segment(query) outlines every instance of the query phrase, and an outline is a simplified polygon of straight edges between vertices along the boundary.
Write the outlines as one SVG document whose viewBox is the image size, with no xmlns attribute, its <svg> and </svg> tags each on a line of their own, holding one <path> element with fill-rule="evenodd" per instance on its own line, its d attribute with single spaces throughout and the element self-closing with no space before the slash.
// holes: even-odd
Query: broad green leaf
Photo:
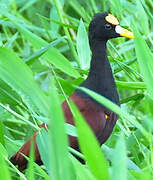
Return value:
<svg viewBox="0 0 153 180">
<path fill-rule="evenodd" d="M 37 110 L 42 113 L 45 114 L 49 113 L 48 112 L 48 102 L 46 97 L 41 91 L 38 87 L 33 78 L 32 72 L 26 64 L 11 50 L 4 48 L 0 48 L 0 79 L 1 79 L 6 83 L 15 91 L 19 94 L 22 99 L 28 106 L 30 108 L 34 111 Z"/>
<path fill-rule="evenodd" d="M 83 118 L 81 114 L 77 108 L 72 102 L 71 104 L 72 112 L 73 114 L 76 126 L 77 127 L 78 137 L 80 148 L 83 153 L 88 164 L 92 172 L 97 179 L 98 180 L 109 180 L 108 165 L 101 150 L 100 146 L 97 140 L 92 131 L 86 122 Z M 89 139 L 91 140 L 88 140 Z"/>
<path fill-rule="evenodd" d="M 81 69 L 89 69 L 90 63 L 90 49 L 89 45 L 88 36 L 83 22 L 81 18 L 80 23 L 77 34 L 77 48 L 78 56 L 80 64 Z"/>
</svg>

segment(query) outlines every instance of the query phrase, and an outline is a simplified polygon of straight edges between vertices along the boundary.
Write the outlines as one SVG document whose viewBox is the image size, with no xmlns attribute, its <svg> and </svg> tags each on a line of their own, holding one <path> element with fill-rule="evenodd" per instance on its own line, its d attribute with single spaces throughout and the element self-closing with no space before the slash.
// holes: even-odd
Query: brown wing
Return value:
<svg viewBox="0 0 153 180">
<path fill-rule="evenodd" d="M 92 100 L 89 98 L 83 98 L 75 93 L 69 98 L 72 100 L 73 100 L 82 114 L 85 119 L 90 126 L 94 132 L 96 136 L 101 132 L 102 132 L 105 126 L 106 122 L 105 114 L 104 112 L 104 108 L 101 107 L 103 106 L 100 106 Z M 63 109 L 64 109 L 64 113 L 66 120 L 67 123 L 74 125 L 73 117 L 68 105 L 65 101 L 62 105 Z M 70 136 L 69 135 L 70 145 L 72 147 L 78 149 L 78 145 L 77 138 Z"/>
<path fill-rule="evenodd" d="M 34 132 L 33 136 L 21 147 L 17 153 L 10 158 L 10 160 L 14 165 L 18 165 L 18 169 L 21 171 L 24 171 L 22 170 L 26 169 L 27 165 L 27 161 L 22 154 L 27 155 L 25 156 L 29 156 L 30 149 L 31 143 L 32 142 L 34 143 L 35 157 L 36 162 L 40 165 L 42 164 L 42 163 L 38 149 L 36 142 L 36 138 L 37 132 L 38 131 Z M 41 128 L 45 128 L 46 130 L 46 125 L 43 123 L 40 127 Z"/>
</svg>

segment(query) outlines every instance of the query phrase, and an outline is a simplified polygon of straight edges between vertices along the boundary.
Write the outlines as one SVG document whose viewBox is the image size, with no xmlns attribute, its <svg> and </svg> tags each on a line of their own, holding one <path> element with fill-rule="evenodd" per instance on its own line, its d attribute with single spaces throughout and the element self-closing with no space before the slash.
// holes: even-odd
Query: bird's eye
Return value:
<svg viewBox="0 0 153 180">
<path fill-rule="evenodd" d="M 106 25 L 105 23 L 105 29 L 109 30 L 113 27 L 111 25 L 107 23 Z"/>
</svg>

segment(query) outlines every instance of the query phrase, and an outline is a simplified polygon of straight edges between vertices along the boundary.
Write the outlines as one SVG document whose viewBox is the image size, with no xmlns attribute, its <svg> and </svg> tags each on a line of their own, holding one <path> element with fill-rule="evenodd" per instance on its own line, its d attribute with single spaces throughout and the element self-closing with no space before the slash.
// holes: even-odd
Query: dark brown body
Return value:
<svg viewBox="0 0 153 180">
<path fill-rule="evenodd" d="M 87 122 L 90 126 L 94 132 L 101 145 L 105 142 L 112 132 L 112 131 L 117 119 L 117 115 L 101 106 L 97 103 L 89 98 L 84 98 L 74 93 L 70 97 L 77 106 Z M 42 163 L 36 142 L 36 136 L 37 132 L 36 131 L 32 137 L 31 137 L 29 141 L 27 141 L 15 155 L 11 158 L 11 162 L 15 165 L 18 165 L 19 170 L 21 170 L 21 171 L 25 169 L 27 165 L 27 160 L 21 155 L 23 154 L 27 156 L 29 155 L 30 148 L 30 144 L 32 139 L 34 140 L 35 154 L 35 158 L 36 162 L 40 165 Z M 65 117 L 67 123 L 74 125 L 73 117 L 69 107 L 66 101 L 64 101 L 62 105 L 62 107 Z M 75 137 L 69 136 L 69 143 L 71 147 L 77 150 L 79 149 L 78 144 L 77 138 Z M 45 128 L 45 124 L 43 124 L 39 127 L 44 128 Z"/>
</svg>

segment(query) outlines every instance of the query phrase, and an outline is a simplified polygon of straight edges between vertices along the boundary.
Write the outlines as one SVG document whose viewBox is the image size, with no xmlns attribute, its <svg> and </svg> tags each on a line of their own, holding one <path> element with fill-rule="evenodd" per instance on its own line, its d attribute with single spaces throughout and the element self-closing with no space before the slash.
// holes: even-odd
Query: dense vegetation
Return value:
<svg viewBox="0 0 153 180">
<path fill-rule="evenodd" d="M 0 153 L 0 179 L 4 179 L 8 180 L 13 179 L 29 179 L 78 180 L 128 180 L 146 180 L 153 179 L 153 145 L 152 141 L 153 123 L 153 64 L 152 51 L 153 35 L 152 31 L 153 25 L 153 18 L 152 14 L 153 2 L 150 0 L 138 0 L 134 1 L 128 0 L 46 0 L 0 0 L 0 25 L 1 29 L 0 40 Z M 120 97 L 121 103 L 121 109 L 103 97 L 83 89 L 100 102 L 120 115 L 120 117 L 112 134 L 108 141 L 100 148 L 93 135 L 74 105 L 71 104 L 76 121 L 79 139 L 83 154 L 81 154 L 68 147 L 67 143 L 66 131 L 70 134 L 77 135 L 75 127 L 64 125 L 63 115 L 60 108 L 60 103 L 68 97 L 83 80 L 87 76 L 90 62 L 90 52 L 87 35 L 88 25 L 94 13 L 108 11 L 117 16 L 120 21 L 122 26 L 126 26 L 134 32 L 135 36 L 135 40 L 129 40 L 125 38 L 119 38 L 109 41 L 108 46 L 108 55 L 113 71 Z M 33 148 L 31 148 L 31 154 L 27 170 L 21 173 L 9 162 L 9 157 L 17 151 L 22 144 L 26 141 L 42 122 L 50 122 L 52 127 L 47 134 L 45 130 L 41 130 L 37 139 L 38 144 L 44 165 L 39 167 L 33 160 Z M 76 153 L 87 161 L 86 165 L 80 164 L 69 152 Z"/>
</svg>

